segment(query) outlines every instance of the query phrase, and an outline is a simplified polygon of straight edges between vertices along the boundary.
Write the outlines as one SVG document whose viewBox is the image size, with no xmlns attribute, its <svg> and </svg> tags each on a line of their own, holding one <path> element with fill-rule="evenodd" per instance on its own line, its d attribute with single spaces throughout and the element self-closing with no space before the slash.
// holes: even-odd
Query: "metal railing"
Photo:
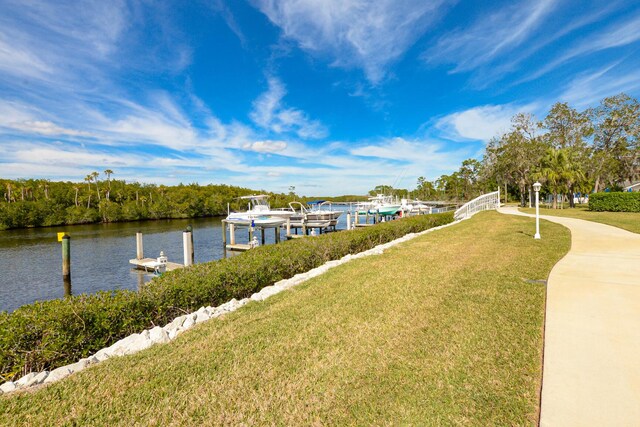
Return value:
<svg viewBox="0 0 640 427">
<path fill-rule="evenodd" d="M 499 190 L 491 193 L 484 194 L 466 203 L 454 212 L 454 220 L 459 220 L 468 218 L 481 211 L 496 209 L 500 206 L 500 193 Z"/>
</svg>

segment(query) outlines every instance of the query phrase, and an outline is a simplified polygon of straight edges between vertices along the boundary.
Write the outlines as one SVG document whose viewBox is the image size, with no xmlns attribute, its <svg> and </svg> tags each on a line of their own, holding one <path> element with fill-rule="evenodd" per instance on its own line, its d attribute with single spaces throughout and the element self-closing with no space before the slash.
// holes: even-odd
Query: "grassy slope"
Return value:
<svg viewBox="0 0 640 427">
<path fill-rule="evenodd" d="M 640 213 L 630 212 L 603 212 L 589 211 L 586 206 L 577 206 L 576 208 L 552 209 L 540 206 L 540 215 L 561 216 L 588 220 L 617 227 L 636 233 L 640 233 Z M 520 212 L 535 214 L 535 208 L 520 208 Z"/>
<path fill-rule="evenodd" d="M 0 398 L 0 424 L 182 425 L 187 424 L 335 424 L 339 425 L 422 424 L 520 425 L 536 423 L 541 366 L 544 286 L 523 279 L 545 279 L 554 263 L 569 249 L 569 230 L 543 220 L 542 226 L 546 239 L 534 241 L 531 220 L 486 211 L 463 223 L 416 239 L 375 257 L 354 261 L 262 303 L 253 303 L 224 318 L 202 324 L 170 344 L 157 346 L 136 355 L 113 359 L 40 390 Z"/>
</svg>

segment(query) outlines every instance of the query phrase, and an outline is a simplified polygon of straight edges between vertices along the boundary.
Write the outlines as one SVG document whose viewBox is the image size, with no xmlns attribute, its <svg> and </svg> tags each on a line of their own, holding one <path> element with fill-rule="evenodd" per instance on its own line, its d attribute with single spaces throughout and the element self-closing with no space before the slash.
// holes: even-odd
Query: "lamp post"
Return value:
<svg viewBox="0 0 640 427">
<path fill-rule="evenodd" d="M 534 236 L 534 239 L 540 239 L 541 237 L 539 231 L 539 192 L 541 188 L 541 184 L 540 183 L 536 181 L 533 185 L 533 187 L 535 194 L 536 217 L 536 232 Z"/>
</svg>

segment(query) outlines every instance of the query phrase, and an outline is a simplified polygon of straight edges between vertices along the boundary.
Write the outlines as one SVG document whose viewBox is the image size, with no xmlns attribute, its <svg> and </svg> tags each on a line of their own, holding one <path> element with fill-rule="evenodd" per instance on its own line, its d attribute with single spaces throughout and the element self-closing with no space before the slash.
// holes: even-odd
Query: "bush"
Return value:
<svg viewBox="0 0 640 427">
<path fill-rule="evenodd" d="M 452 212 L 406 218 L 359 229 L 288 241 L 277 245 L 262 246 L 235 257 L 205 263 L 166 273 L 147 284 L 138 292 L 120 290 L 35 303 L 21 307 L 12 313 L 0 312 L 0 375 L 6 380 L 14 379 L 28 372 L 48 370 L 74 362 L 112 344 L 123 337 L 153 326 L 166 324 L 177 316 L 208 305 L 216 306 L 233 298 L 242 299 L 277 281 L 288 278 L 349 254 L 363 251 L 410 233 L 421 231 L 453 221 Z"/>
<path fill-rule="evenodd" d="M 640 212 L 640 193 L 636 192 L 610 192 L 608 193 L 597 193 L 589 196 L 589 209 L 593 211 L 628 212 Z"/>
</svg>

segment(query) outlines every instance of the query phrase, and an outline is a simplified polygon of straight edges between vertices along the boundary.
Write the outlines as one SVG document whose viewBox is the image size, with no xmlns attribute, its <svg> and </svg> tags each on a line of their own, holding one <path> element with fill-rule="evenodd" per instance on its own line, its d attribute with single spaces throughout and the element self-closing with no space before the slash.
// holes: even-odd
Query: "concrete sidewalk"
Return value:
<svg viewBox="0 0 640 427">
<path fill-rule="evenodd" d="M 563 217 L 541 216 L 541 218 L 564 225 L 571 230 L 572 245 L 569 253 L 555 265 L 549 277 L 547 290 L 543 376 L 540 426 L 640 426 L 640 235 L 617 228 L 593 222 Z M 506 207 L 498 210 L 503 213 L 530 216 L 519 212 L 516 208 Z M 541 225 L 541 237 L 546 238 Z"/>
</svg>

